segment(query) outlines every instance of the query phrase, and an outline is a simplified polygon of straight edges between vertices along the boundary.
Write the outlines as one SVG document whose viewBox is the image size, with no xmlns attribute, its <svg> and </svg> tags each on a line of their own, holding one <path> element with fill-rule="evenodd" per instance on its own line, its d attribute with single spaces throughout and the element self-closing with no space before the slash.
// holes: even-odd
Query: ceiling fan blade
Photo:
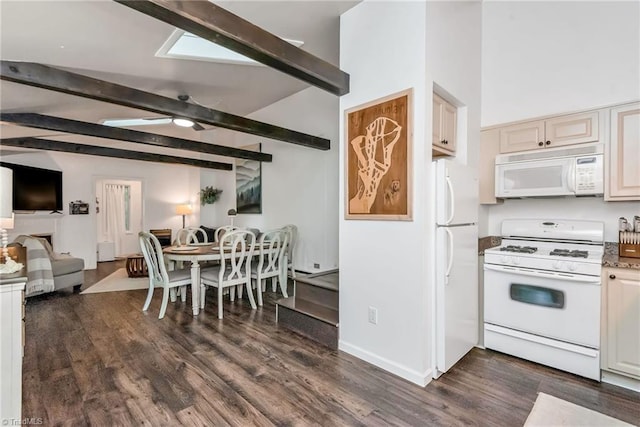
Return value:
<svg viewBox="0 0 640 427">
<path fill-rule="evenodd" d="M 149 125 L 160 125 L 169 124 L 173 121 L 171 117 L 161 117 L 157 118 L 145 118 L 123 119 L 106 119 L 102 121 L 102 124 L 107 126 L 118 127 L 142 126 Z"/>
<path fill-rule="evenodd" d="M 198 123 L 194 122 L 194 125 L 191 127 L 196 131 L 201 131 L 206 129 L 206 128 L 202 126 Z"/>
</svg>

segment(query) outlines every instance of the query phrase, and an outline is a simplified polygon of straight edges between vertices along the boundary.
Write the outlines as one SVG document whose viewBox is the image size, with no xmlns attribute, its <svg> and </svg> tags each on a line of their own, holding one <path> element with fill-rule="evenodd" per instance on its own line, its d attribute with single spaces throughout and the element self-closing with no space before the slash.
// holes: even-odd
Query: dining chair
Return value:
<svg viewBox="0 0 640 427">
<path fill-rule="evenodd" d="M 290 274 L 294 282 L 294 291 L 295 287 L 296 275 L 294 265 L 294 259 L 295 247 L 297 243 L 298 239 L 298 227 L 292 224 L 284 225 L 283 229 L 286 230 L 289 236 L 287 247 L 285 253 L 285 278 Z M 275 291 L 275 286 L 272 286 L 272 290 Z"/>
<path fill-rule="evenodd" d="M 234 289 L 238 285 L 244 285 L 246 289 L 252 309 L 257 309 L 251 288 L 251 260 L 255 246 L 255 235 L 250 231 L 242 229 L 225 232 L 217 245 L 218 249 L 223 256 L 221 256 L 220 265 L 201 271 L 201 288 L 200 299 L 201 309 L 204 309 L 207 286 L 218 288 L 218 318 L 223 319 L 223 308 L 222 304 L 223 290 L 228 287 Z"/>
<path fill-rule="evenodd" d="M 228 225 L 226 226 L 222 226 L 217 229 L 216 230 L 214 234 L 215 240 L 215 242 L 219 242 L 224 234 L 230 231 L 233 231 L 239 229 L 239 227 Z"/>
<path fill-rule="evenodd" d="M 147 297 L 142 310 L 147 312 L 153 295 L 154 287 L 163 288 L 163 294 L 162 303 L 159 315 L 159 319 L 163 318 L 165 314 L 168 302 L 170 290 L 178 287 L 182 287 L 182 302 L 186 301 L 186 285 L 191 284 L 191 278 L 190 269 L 183 269 L 167 271 L 165 264 L 161 246 L 158 240 L 153 234 L 145 232 L 139 232 L 139 243 L 146 263 L 149 276 L 149 289 Z M 173 295 L 172 301 L 176 299 Z"/>
<path fill-rule="evenodd" d="M 251 276 L 256 282 L 258 305 L 263 306 L 262 292 L 264 291 L 263 283 L 266 279 L 271 278 L 274 291 L 276 284 L 276 280 L 280 284 L 280 288 L 284 297 L 287 298 L 287 285 L 285 263 L 285 252 L 288 244 L 289 234 L 284 228 L 264 232 L 259 239 L 258 252 L 258 264 L 252 263 Z"/>
<path fill-rule="evenodd" d="M 176 234 L 176 238 L 173 245 L 186 245 L 192 243 L 208 243 L 208 238 L 206 233 L 203 229 L 196 227 L 188 227 L 177 230 L 179 231 Z"/>
</svg>

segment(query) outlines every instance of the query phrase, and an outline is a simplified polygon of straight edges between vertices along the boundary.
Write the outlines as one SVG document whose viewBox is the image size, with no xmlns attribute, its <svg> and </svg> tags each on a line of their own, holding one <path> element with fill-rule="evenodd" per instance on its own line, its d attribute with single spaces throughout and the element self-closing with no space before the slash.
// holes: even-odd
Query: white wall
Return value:
<svg viewBox="0 0 640 427">
<path fill-rule="evenodd" d="M 482 125 L 486 126 L 538 116 L 596 107 L 620 102 L 638 100 L 640 96 L 640 2 L 636 1 L 579 1 L 554 2 L 548 1 L 483 2 L 482 67 Z"/>
<path fill-rule="evenodd" d="M 432 327 L 434 247 L 433 242 L 435 233 L 432 194 L 429 183 L 431 168 L 431 94 L 434 81 L 465 107 L 462 117 L 466 135 L 460 142 L 460 162 L 476 165 L 479 135 L 480 49 L 481 4 L 476 2 L 379 2 L 365 1 L 343 15 L 341 21 L 341 68 L 351 74 L 351 92 L 341 98 L 341 111 L 408 88 L 414 89 L 413 169 L 414 199 L 413 222 L 344 220 L 344 177 L 341 173 L 340 190 L 340 349 L 348 352 L 420 385 L 429 383 L 432 372 Z M 368 323 L 368 306 L 378 308 L 378 325 Z M 341 114 L 341 135 L 344 128 L 344 119 Z M 345 160 L 341 149 L 341 171 Z"/>
<path fill-rule="evenodd" d="M 482 82 L 482 125 L 486 126 L 544 115 L 591 108 L 640 99 L 640 2 L 608 2 L 485 2 L 483 7 Z M 592 219 L 605 222 L 605 239 L 617 242 L 617 218 L 621 216 L 632 217 L 640 212 L 640 204 L 636 202 L 604 202 L 602 198 L 593 199 L 560 198 L 556 199 L 510 200 L 501 205 L 483 207 L 481 215 L 486 221 L 481 228 L 481 235 L 499 235 L 500 222 L 506 218 Z"/>
<path fill-rule="evenodd" d="M 295 268 L 311 272 L 333 269 L 338 267 L 338 217 L 337 213 L 338 181 L 338 130 L 336 116 L 338 109 L 338 97 L 316 88 L 309 88 L 273 104 L 248 116 L 253 119 L 328 139 L 332 142 L 330 151 L 321 151 L 284 142 L 223 130 L 206 133 L 203 140 L 240 147 L 262 142 L 262 151 L 273 155 L 272 163 L 262 163 L 262 214 L 242 214 L 235 217 L 233 224 L 266 230 L 281 227 L 286 224 L 294 224 L 298 227 L 299 237 L 294 258 Z M 220 198 L 215 204 L 202 207 L 202 225 L 213 227 L 228 224 L 227 210 L 236 207 L 235 192 L 235 172 L 204 171 L 201 175 L 201 187 L 211 185 L 224 190 Z M 314 268 L 315 263 L 319 264 L 320 268 Z"/>
<path fill-rule="evenodd" d="M 340 111 L 413 87 L 413 195 L 413 222 L 344 220 L 344 173 L 340 174 L 339 214 L 340 218 L 340 330 L 339 349 L 345 351 L 420 385 L 424 385 L 431 379 L 430 360 L 427 348 L 429 323 L 427 271 L 426 266 L 427 254 L 425 234 L 427 215 L 425 205 L 426 186 L 419 185 L 426 182 L 425 165 L 430 154 L 424 149 L 428 134 L 425 124 L 427 97 L 425 57 L 426 48 L 425 25 L 426 15 L 425 2 L 380 2 L 364 1 L 341 16 L 341 51 L 340 67 L 351 75 L 350 93 L 340 98 Z M 343 171 L 345 162 L 344 117 L 340 114 L 341 149 L 339 170 Z M 375 307 L 379 313 L 377 325 L 368 322 L 368 307 Z"/>
<path fill-rule="evenodd" d="M 175 214 L 175 206 L 189 200 L 196 200 L 199 187 L 199 169 L 185 166 L 161 164 L 120 159 L 115 159 L 54 152 L 33 152 L 33 153 L 9 155 L 3 154 L 2 160 L 6 162 L 63 171 L 63 207 L 64 215 L 52 218 L 46 213 L 16 215 L 15 226 L 9 236 L 11 240 L 19 234 L 32 233 L 54 232 L 54 247 L 57 252 L 69 252 L 73 255 L 85 259 L 85 269 L 96 269 L 96 256 L 97 240 L 95 214 L 95 183 L 98 179 L 107 178 L 140 180 L 143 184 L 144 206 L 143 228 L 171 228 L 175 231 L 182 226 L 181 218 Z M 90 215 L 68 215 L 68 202 L 76 200 L 87 201 L 90 205 Z M 198 211 L 193 216 L 197 222 Z"/>
</svg>

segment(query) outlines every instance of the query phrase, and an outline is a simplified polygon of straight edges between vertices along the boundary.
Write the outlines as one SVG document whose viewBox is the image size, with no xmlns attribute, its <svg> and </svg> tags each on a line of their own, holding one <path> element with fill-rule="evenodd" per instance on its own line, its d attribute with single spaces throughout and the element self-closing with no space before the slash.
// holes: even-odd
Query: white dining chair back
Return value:
<svg viewBox="0 0 640 427">
<path fill-rule="evenodd" d="M 238 230 L 240 228 L 235 226 L 228 225 L 226 226 L 222 226 L 215 230 L 214 237 L 215 242 L 219 242 L 224 234 L 230 231 Z"/>
<path fill-rule="evenodd" d="M 296 274 L 295 272 L 294 263 L 295 248 L 298 241 L 298 227 L 292 224 L 284 225 L 283 229 L 287 231 L 289 238 L 287 248 L 285 254 L 286 263 L 285 270 L 287 277 L 289 272 L 295 284 Z"/>
<path fill-rule="evenodd" d="M 251 288 L 251 260 L 255 247 L 255 234 L 248 230 L 238 229 L 224 233 L 217 245 L 218 249 L 225 256 L 221 256 L 220 265 L 206 269 L 201 272 L 201 308 L 204 308 L 206 296 L 206 286 L 218 287 L 218 318 L 223 319 L 223 314 L 222 297 L 224 288 L 240 285 L 245 285 L 252 309 L 257 309 Z"/>
<path fill-rule="evenodd" d="M 173 245 L 185 245 L 193 243 L 208 243 L 208 238 L 206 233 L 203 229 L 196 227 L 188 227 L 177 230 L 179 231 L 176 234 L 176 238 Z"/>
<path fill-rule="evenodd" d="M 146 263 L 149 276 L 149 289 L 147 297 L 142 310 L 147 312 L 153 295 L 154 287 L 163 288 L 163 298 L 159 316 L 161 320 L 164 316 L 166 311 L 170 290 L 177 287 L 185 286 L 191 283 L 191 275 L 188 269 L 183 270 L 167 271 L 165 264 L 161 246 L 156 236 L 152 234 L 144 232 L 140 232 L 138 236 L 141 250 Z M 186 293 L 183 288 L 183 301 Z M 175 294 L 171 299 L 175 301 Z"/>
<path fill-rule="evenodd" d="M 284 297 L 288 297 L 287 292 L 286 268 L 285 254 L 289 239 L 289 233 L 284 229 L 277 229 L 264 232 L 260 237 L 258 247 L 258 263 L 252 267 L 252 279 L 256 279 L 256 285 L 258 301 L 258 305 L 263 306 L 262 292 L 264 292 L 263 281 L 271 277 L 274 291 L 277 282 L 280 286 L 281 291 Z"/>
</svg>

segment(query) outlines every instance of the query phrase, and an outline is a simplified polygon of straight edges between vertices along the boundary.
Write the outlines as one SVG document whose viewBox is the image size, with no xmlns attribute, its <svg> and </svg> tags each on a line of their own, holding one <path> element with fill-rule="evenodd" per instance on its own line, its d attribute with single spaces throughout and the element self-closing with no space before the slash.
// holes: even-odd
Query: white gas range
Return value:
<svg viewBox="0 0 640 427">
<path fill-rule="evenodd" d="M 501 231 L 503 238 L 501 246 L 485 250 L 484 277 L 484 311 L 485 347 L 600 381 L 600 317 L 602 256 L 604 252 L 604 226 L 602 222 L 557 220 L 504 220 Z"/>
</svg>

